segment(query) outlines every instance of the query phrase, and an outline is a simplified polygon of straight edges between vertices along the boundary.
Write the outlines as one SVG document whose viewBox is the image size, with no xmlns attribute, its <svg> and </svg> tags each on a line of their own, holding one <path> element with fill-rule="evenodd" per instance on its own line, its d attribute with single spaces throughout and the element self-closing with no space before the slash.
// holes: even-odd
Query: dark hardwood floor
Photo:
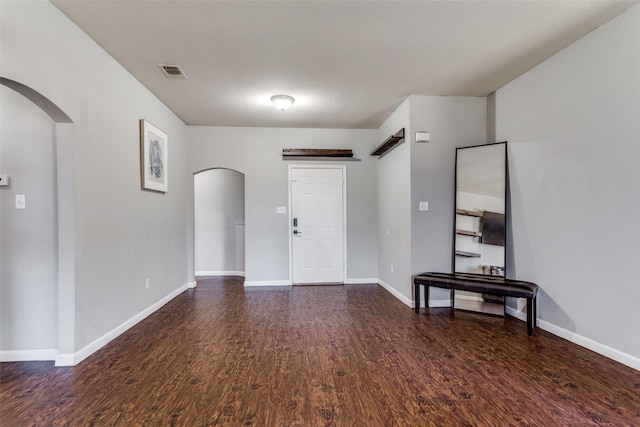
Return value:
<svg viewBox="0 0 640 427">
<path fill-rule="evenodd" d="M 529 338 L 523 322 L 510 318 L 491 317 L 445 309 L 431 309 L 429 315 L 417 314 L 377 285 L 359 285 L 244 289 L 239 278 L 198 280 L 198 288 L 185 292 L 76 367 L 56 368 L 49 362 L 2 363 L 0 374 L 0 425 L 5 426 L 387 426 L 473 426 L 640 425 L 640 372 L 537 329 Z"/>
</svg>

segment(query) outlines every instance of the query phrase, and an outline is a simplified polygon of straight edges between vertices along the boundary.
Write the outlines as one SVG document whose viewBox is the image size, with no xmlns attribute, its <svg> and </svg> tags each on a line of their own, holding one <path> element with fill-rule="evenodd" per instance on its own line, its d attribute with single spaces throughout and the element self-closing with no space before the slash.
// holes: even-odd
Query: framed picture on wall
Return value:
<svg viewBox="0 0 640 427">
<path fill-rule="evenodd" d="M 142 189 L 165 193 L 168 191 L 168 138 L 167 134 L 152 124 L 141 118 L 140 124 L 141 164 Z"/>
</svg>

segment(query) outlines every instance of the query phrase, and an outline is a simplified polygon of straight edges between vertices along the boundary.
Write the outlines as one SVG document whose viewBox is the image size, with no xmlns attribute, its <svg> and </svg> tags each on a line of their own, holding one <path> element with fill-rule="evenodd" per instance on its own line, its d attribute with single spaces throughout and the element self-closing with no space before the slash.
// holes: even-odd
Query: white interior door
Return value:
<svg viewBox="0 0 640 427">
<path fill-rule="evenodd" d="M 292 167 L 290 175 L 291 201 L 292 283 L 299 284 L 344 283 L 344 195 L 344 168 L 298 168 Z"/>
</svg>

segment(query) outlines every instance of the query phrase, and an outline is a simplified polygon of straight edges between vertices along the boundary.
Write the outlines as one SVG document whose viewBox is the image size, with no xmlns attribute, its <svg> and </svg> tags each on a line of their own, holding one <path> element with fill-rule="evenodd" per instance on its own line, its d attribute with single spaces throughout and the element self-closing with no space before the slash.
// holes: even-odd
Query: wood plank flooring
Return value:
<svg viewBox="0 0 640 427">
<path fill-rule="evenodd" d="M 0 425 L 5 426 L 453 426 L 477 426 L 640 425 L 640 373 L 538 329 L 528 338 L 524 323 L 509 317 L 500 318 L 444 309 L 431 309 L 429 313 L 417 315 L 378 285 L 358 285 L 244 289 L 241 280 L 233 278 L 199 280 L 197 288 L 185 292 L 76 367 L 56 368 L 49 362 L 2 363 L 0 370 Z"/>
</svg>

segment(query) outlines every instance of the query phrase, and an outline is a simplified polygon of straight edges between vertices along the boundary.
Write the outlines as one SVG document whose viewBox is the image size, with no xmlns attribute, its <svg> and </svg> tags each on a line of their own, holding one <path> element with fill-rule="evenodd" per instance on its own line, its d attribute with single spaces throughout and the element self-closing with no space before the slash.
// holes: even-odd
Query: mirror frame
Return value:
<svg viewBox="0 0 640 427">
<path fill-rule="evenodd" d="M 508 154 L 507 141 L 502 142 L 490 143 L 463 147 L 457 147 L 455 156 L 454 189 L 454 200 L 453 219 L 451 265 L 451 270 L 453 273 L 478 274 L 474 273 L 460 272 L 456 271 L 456 249 L 458 198 L 458 170 L 459 150 L 493 146 L 500 145 L 504 145 L 504 178 L 505 182 L 504 191 L 504 231 L 505 236 L 503 256 L 503 272 L 502 277 L 507 277 L 507 267 L 506 263 L 507 259 L 508 243 L 507 234 L 508 214 Z M 483 274 L 489 276 L 490 274 Z"/>
</svg>

